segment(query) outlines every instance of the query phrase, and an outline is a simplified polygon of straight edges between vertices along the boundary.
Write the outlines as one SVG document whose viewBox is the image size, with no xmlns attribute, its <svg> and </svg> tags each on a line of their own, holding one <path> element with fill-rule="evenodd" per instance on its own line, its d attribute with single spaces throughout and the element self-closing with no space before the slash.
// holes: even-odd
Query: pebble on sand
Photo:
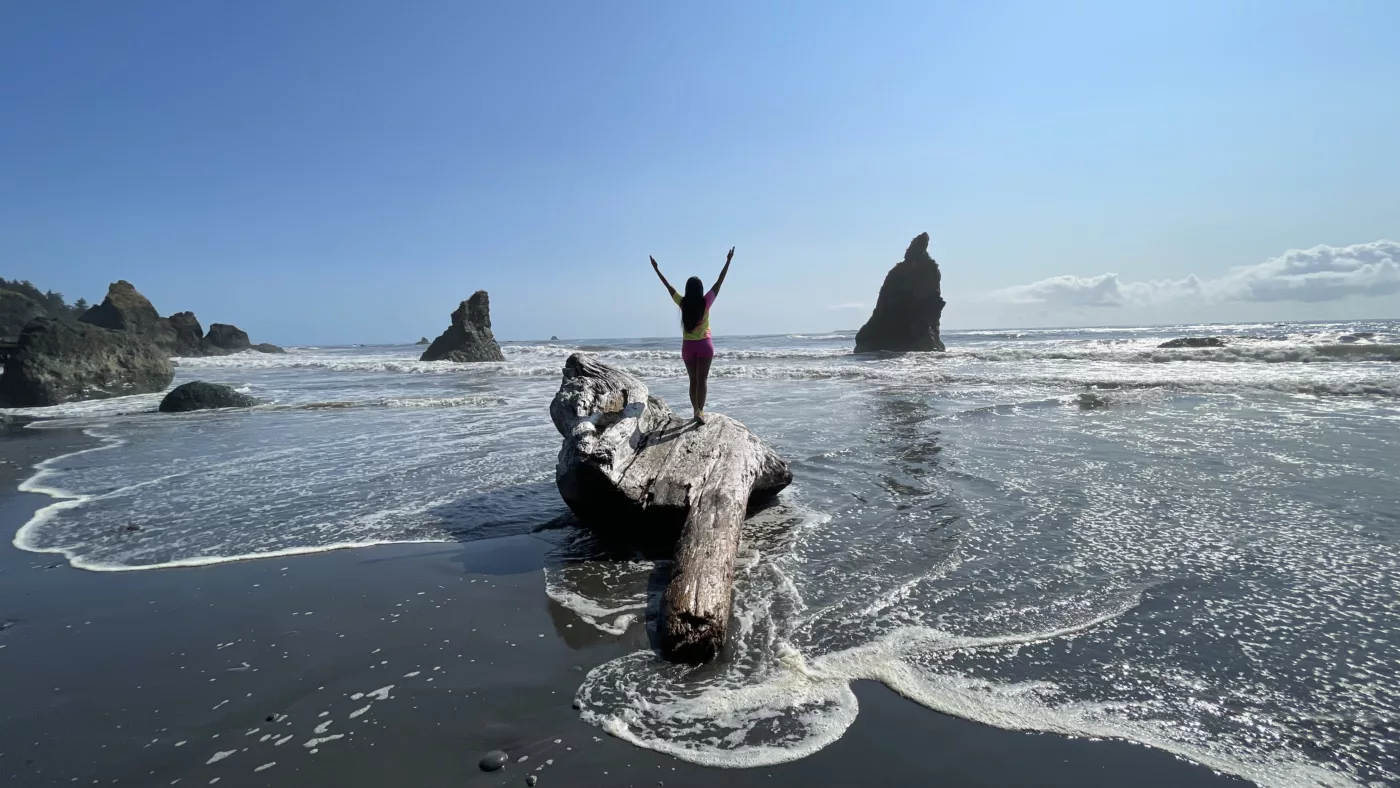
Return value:
<svg viewBox="0 0 1400 788">
<path fill-rule="evenodd" d="M 479 765 L 482 770 L 488 772 L 496 771 L 502 768 L 509 762 L 510 758 L 506 752 L 499 750 L 494 750 L 487 753 L 481 760 Z"/>
<path fill-rule="evenodd" d="M 538 780 L 535 775 L 528 775 L 525 781 L 527 786 L 535 786 Z"/>
</svg>

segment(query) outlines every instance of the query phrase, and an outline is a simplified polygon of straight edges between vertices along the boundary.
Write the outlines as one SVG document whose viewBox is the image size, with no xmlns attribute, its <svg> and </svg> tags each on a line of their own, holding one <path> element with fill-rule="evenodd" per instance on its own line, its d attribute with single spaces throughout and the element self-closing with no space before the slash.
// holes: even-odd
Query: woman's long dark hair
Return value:
<svg viewBox="0 0 1400 788">
<path fill-rule="evenodd" d="M 682 317 L 682 323 L 686 332 L 693 332 L 704 317 L 706 307 L 703 285 L 699 277 L 690 277 L 686 283 L 681 305 Z"/>
</svg>

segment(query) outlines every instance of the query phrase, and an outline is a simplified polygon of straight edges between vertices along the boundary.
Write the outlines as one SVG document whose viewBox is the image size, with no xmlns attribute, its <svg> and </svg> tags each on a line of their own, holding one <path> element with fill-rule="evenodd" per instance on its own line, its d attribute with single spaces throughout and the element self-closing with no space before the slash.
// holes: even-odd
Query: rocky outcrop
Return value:
<svg viewBox="0 0 1400 788">
<path fill-rule="evenodd" d="M 924 233 L 913 239 L 906 252 L 904 259 L 889 271 L 882 285 L 871 317 L 857 334 L 855 352 L 893 351 L 898 352 L 946 350 L 939 335 L 939 325 L 945 302 L 941 296 L 941 274 L 938 266 L 928 253 L 929 235 Z"/>
<path fill-rule="evenodd" d="M 18 348 L 7 360 L 0 381 L 0 401 L 11 407 L 43 407 L 81 400 L 104 398 L 161 391 L 171 383 L 174 371 L 167 354 L 151 342 L 131 333 L 104 328 L 90 323 L 39 317 L 29 323 L 20 334 Z"/>
<path fill-rule="evenodd" d="M 151 342 L 170 355 L 198 355 L 196 338 L 193 354 L 190 345 L 190 320 L 198 329 L 198 322 L 191 313 L 181 313 L 178 327 L 170 320 L 161 317 L 150 301 L 124 279 L 111 284 L 103 302 L 89 309 L 79 318 L 81 322 L 128 333 Z"/>
<path fill-rule="evenodd" d="M 421 361 L 491 362 L 505 360 L 502 352 L 492 333 L 489 309 L 489 295 L 483 290 L 475 293 L 469 300 L 461 302 L 451 316 L 451 325 L 433 341 L 420 357 Z"/>
<path fill-rule="evenodd" d="M 248 407 L 258 404 L 257 399 L 236 391 L 229 386 L 198 381 L 180 385 L 167 394 L 158 407 L 161 412 L 183 412 L 206 409 Z"/>
<path fill-rule="evenodd" d="M 174 356 L 185 357 L 192 357 L 201 355 L 201 346 L 203 334 L 203 328 L 193 312 L 185 311 L 173 315 L 166 320 L 173 335 L 173 339 L 170 350 Z"/>
<path fill-rule="evenodd" d="M 1192 348 L 1223 347 L 1227 345 L 1226 340 L 1218 337 L 1182 337 L 1158 344 L 1158 348 Z"/>
<path fill-rule="evenodd" d="M 260 343 L 258 344 L 252 345 L 251 349 L 263 353 L 278 354 L 287 352 L 282 347 L 274 345 L 270 343 Z"/>
<path fill-rule="evenodd" d="M 250 349 L 252 345 L 247 333 L 230 324 L 215 323 L 210 325 L 209 329 L 202 342 L 202 347 L 206 353 L 213 351 L 217 354 L 219 350 L 225 353 L 236 352 Z"/>
<path fill-rule="evenodd" d="M 109 285 L 109 290 L 103 302 L 91 308 L 78 319 L 82 322 L 118 331 L 125 331 L 145 336 L 151 336 L 162 332 L 166 325 L 150 301 L 125 280 L 120 280 Z"/>
<path fill-rule="evenodd" d="M 90 309 L 79 318 L 82 322 L 132 334 L 151 342 L 171 356 L 192 357 L 207 355 L 221 355 L 251 349 L 272 353 L 284 352 L 280 347 L 268 344 L 253 345 L 246 333 L 231 325 L 214 323 L 206 336 L 196 315 L 187 310 L 163 319 L 149 300 L 124 279 L 109 285 L 108 294 L 102 303 Z"/>
<path fill-rule="evenodd" d="M 419 345 L 426 345 L 430 344 L 430 340 L 425 337 L 423 337 L 414 344 Z"/>
<path fill-rule="evenodd" d="M 21 293 L 5 289 L 0 289 L 0 337 L 17 337 L 23 328 L 33 320 L 48 314 L 46 306 Z"/>
<path fill-rule="evenodd" d="M 556 482 L 562 497 L 584 524 L 606 534 L 642 539 L 675 538 L 675 560 L 662 603 L 661 649 L 668 658 L 697 663 L 715 657 L 724 643 L 732 604 L 734 567 L 743 523 L 750 505 L 777 494 L 793 480 L 786 462 L 743 425 L 727 416 L 712 414 L 703 425 L 677 417 L 663 401 L 651 396 L 643 382 L 586 354 L 574 353 L 566 363 L 561 387 L 550 406 L 551 418 L 564 441 L 556 464 Z"/>
</svg>

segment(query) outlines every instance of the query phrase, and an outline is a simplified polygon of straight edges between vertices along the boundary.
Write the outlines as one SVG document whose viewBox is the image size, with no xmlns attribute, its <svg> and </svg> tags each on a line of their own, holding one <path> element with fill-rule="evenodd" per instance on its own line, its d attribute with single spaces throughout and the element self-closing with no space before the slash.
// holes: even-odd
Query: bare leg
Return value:
<svg viewBox="0 0 1400 788">
<path fill-rule="evenodd" d="M 696 371 L 693 376 L 695 391 L 691 398 L 696 405 L 696 413 L 703 413 L 706 402 L 708 390 L 708 378 L 713 358 L 705 357 L 696 360 Z"/>
<path fill-rule="evenodd" d="M 701 407 L 697 403 L 697 392 L 698 366 L 699 360 L 691 358 L 684 361 L 689 380 L 689 398 L 693 409 L 697 414 L 701 411 Z"/>
</svg>

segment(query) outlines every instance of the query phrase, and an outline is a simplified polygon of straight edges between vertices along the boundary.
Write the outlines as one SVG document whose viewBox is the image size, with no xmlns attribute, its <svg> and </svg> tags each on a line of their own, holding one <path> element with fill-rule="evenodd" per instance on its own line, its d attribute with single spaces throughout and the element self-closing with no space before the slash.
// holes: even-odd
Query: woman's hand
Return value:
<svg viewBox="0 0 1400 788">
<path fill-rule="evenodd" d="M 653 257 L 649 256 L 650 262 L 654 270 L 657 270 L 659 274 L 659 266 L 657 262 Z"/>
<path fill-rule="evenodd" d="M 726 259 L 726 266 L 731 261 L 734 254 L 735 249 L 736 248 L 732 247 L 728 252 Z"/>
</svg>

